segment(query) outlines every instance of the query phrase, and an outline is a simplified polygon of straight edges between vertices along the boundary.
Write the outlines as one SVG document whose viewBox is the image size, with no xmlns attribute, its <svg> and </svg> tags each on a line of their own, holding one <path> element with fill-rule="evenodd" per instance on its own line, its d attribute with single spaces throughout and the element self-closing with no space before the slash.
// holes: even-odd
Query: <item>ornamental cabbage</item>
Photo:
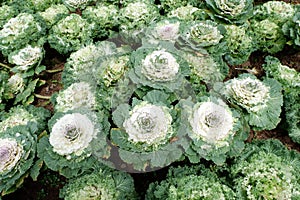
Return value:
<svg viewBox="0 0 300 200">
<path fill-rule="evenodd" d="M 274 79 L 266 78 L 262 81 L 258 80 L 254 75 L 248 74 L 241 74 L 238 78 L 230 79 L 229 81 L 225 82 L 224 86 L 217 89 L 217 85 L 215 89 L 216 89 L 225 96 L 228 101 L 233 105 L 241 107 L 246 113 L 249 123 L 253 129 L 260 130 L 270 130 L 275 128 L 280 121 L 281 107 L 283 103 L 283 96 L 281 92 L 281 84 Z"/>
<path fill-rule="evenodd" d="M 186 48 L 187 48 L 187 50 L 191 49 L 197 51 L 201 50 L 200 51 L 204 48 L 208 49 L 210 51 L 214 51 L 213 47 L 218 48 L 216 47 L 221 48 L 218 45 L 221 45 L 221 40 L 224 36 L 223 37 L 224 31 L 224 27 L 214 22 L 209 20 L 204 20 L 206 21 L 192 21 L 182 25 L 180 33 L 180 36 L 178 40 L 178 43 L 181 49 Z"/>
<path fill-rule="evenodd" d="M 84 19 L 79 15 L 73 13 L 57 22 L 50 30 L 49 36 L 48 37 L 48 41 L 51 47 L 58 51 L 59 53 L 64 54 L 70 53 L 70 52 L 78 50 L 84 45 L 90 42 L 91 42 L 92 38 L 91 39 L 92 33 L 92 25 L 88 23 L 86 19 Z"/>
<path fill-rule="evenodd" d="M 280 26 L 275 23 L 267 18 L 267 19 L 261 21 L 257 21 L 255 20 L 251 21 L 252 37 L 259 50 L 273 54 L 283 50 L 284 47 L 286 43 L 286 39 Z"/>
<path fill-rule="evenodd" d="M 299 181 L 300 179 L 299 174 L 300 170 L 299 166 L 299 153 L 294 151 L 290 151 L 283 146 L 280 141 L 271 139 L 269 140 L 256 141 L 247 145 L 242 155 L 236 158 L 230 169 L 230 173 L 234 184 L 234 189 L 236 190 L 238 199 L 249 199 L 253 200 L 260 199 L 300 199 L 300 185 Z"/>
<path fill-rule="evenodd" d="M 63 2 L 71 11 L 75 11 L 76 9 L 80 9 L 82 10 L 89 4 L 95 1 L 93 0 L 63 0 Z"/>
<path fill-rule="evenodd" d="M 213 199 L 224 200 L 235 199 L 235 193 L 230 187 L 223 183 L 216 173 L 213 172 L 201 165 L 195 166 L 187 166 L 174 168 L 174 167 L 169 168 L 169 170 L 166 179 L 160 182 L 155 182 L 150 184 L 145 197 L 146 200 L 163 200 L 186 199 L 192 200 L 207 199 Z"/>
<path fill-rule="evenodd" d="M 62 175 L 68 178 L 82 174 L 92 170 L 97 165 L 97 161 L 91 156 L 94 147 L 97 146 L 98 149 L 101 149 L 103 154 L 107 153 L 105 145 L 106 130 L 109 126 L 102 115 L 88 110 L 74 110 L 63 113 L 56 112 L 49 122 L 50 136 L 46 136 L 41 138 L 38 144 L 38 157 L 42 159 L 49 168 L 60 173 Z"/>
<path fill-rule="evenodd" d="M 11 53 L 16 50 L 18 50 L 26 46 L 28 43 L 36 41 L 43 35 L 43 29 L 40 23 L 36 20 L 34 15 L 27 13 L 21 13 L 15 17 L 10 19 L 3 27 L 0 31 L 0 49 L 3 55 L 7 56 Z"/>
<path fill-rule="evenodd" d="M 189 148 L 184 150 L 186 155 L 192 163 L 199 163 L 201 158 L 211 160 L 217 164 L 220 165 L 224 163 L 227 156 L 234 156 L 242 151 L 244 145 L 243 142 L 248 136 L 248 128 L 240 114 L 235 111 L 230 109 L 221 99 L 203 97 L 200 102 L 194 103 L 188 100 L 182 100 L 180 104 L 182 111 L 182 117 L 184 121 L 183 125 L 185 124 L 190 142 Z"/>
<path fill-rule="evenodd" d="M 212 12 L 212 17 L 219 20 L 232 24 L 232 23 L 241 24 L 245 22 L 252 16 L 253 12 L 253 0 L 206 0 L 207 5 Z"/>
<path fill-rule="evenodd" d="M 62 188 L 59 194 L 60 198 L 64 198 L 66 200 L 71 200 L 86 199 L 84 200 L 93 199 L 102 199 L 119 200 L 128 199 L 132 200 L 137 199 L 136 192 L 135 193 L 133 178 L 129 174 L 122 172 L 103 168 L 105 169 L 99 169 L 89 174 L 70 180 L 70 182 Z"/>
<path fill-rule="evenodd" d="M 14 17 L 17 13 L 17 11 L 15 7 L 13 6 L 6 5 L 2 5 L 1 7 L 0 5 L 0 29 L 2 29 L 4 24 L 10 19 Z"/>
<path fill-rule="evenodd" d="M 282 29 L 285 35 L 287 35 L 291 41 L 288 41 L 288 44 L 292 45 L 293 44 L 297 46 L 300 46 L 300 12 L 300 8 L 298 8 L 291 21 L 287 21 L 283 26 Z"/>
<path fill-rule="evenodd" d="M 202 11 L 198 8 L 190 5 L 185 5 L 187 6 L 181 6 L 177 8 L 172 10 L 168 13 L 167 12 L 167 17 L 172 18 L 178 18 L 180 20 L 186 21 L 197 20 L 198 18 L 198 14 Z M 203 20 L 207 18 L 204 17 L 200 17 L 199 20 Z M 202 12 L 201 14 L 203 14 Z M 204 15 L 205 17 L 205 14 Z"/>
<path fill-rule="evenodd" d="M 4 88 L 4 98 L 7 99 L 11 99 L 15 97 L 18 94 L 24 91 L 24 90 L 26 86 L 26 81 L 23 79 L 22 74 L 18 73 L 17 73 L 13 75 L 8 79 Z"/>
<path fill-rule="evenodd" d="M 184 130 L 182 132 L 178 132 L 179 122 L 177 118 L 177 112 L 171 104 L 171 95 L 161 91 L 154 90 L 150 91 L 140 100 L 134 98 L 131 106 L 127 104 L 120 104 L 112 114 L 113 123 L 119 128 L 112 128 L 111 130 L 110 137 L 112 144 L 118 148 L 119 155 L 122 161 L 129 165 L 132 164 L 133 170 L 129 168 L 123 168 L 120 170 L 129 170 L 132 172 L 145 171 L 149 171 L 159 167 L 165 167 L 173 162 L 182 158 L 182 151 L 180 146 L 186 143 L 183 138 Z"/>
<path fill-rule="evenodd" d="M 58 95 L 53 97 L 55 100 L 54 109 L 55 107 L 56 112 L 66 112 L 66 111 L 80 108 L 91 109 L 91 110 L 95 108 L 96 100 L 95 94 L 95 90 L 93 88 L 89 83 L 83 82 L 77 82 L 79 83 L 74 83 L 67 88 L 63 90 L 59 91 Z"/>
<path fill-rule="evenodd" d="M 55 4 L 51 6 L 44 11 L 42 12 L 38 12 L 38 14 L 42 17 L 46 24 L 48 28 L 50 28 L 60 20 L 64 17 L 68 15 L 69 14 L 69 10 L 68 9 L 65 5 L 61 4 Z"/>
<path fill-rule="evenodd" d="M 119 24 L 119 17 L 118 19 L 119 14 L 119 10 L 117 6 L 113 5 L 107 5 L 100 3 L 95 6 L 89 6 L 85 9 L 82 12 L 82 17 L 88 21 L 89 23 L 94 24 L 92 32 L 93 32 L 93 38 L 100 38 L 105 37 L 109 35 L 112 29 L 116 28 Z"/>
<path fill-rule="evenodd" d="M 25 0 L 21 1 L 13 0 L 11 2 L 13 6 L 15 6 L 22 12 L 34 13 L 39 11 L 43 11 L 50 7 L 51 6 L 55 4 L 57 4 L 61 2 L 61 0 Z"/>
<path fill-rule="evenodd" d="M 171 45 L 164 47 L 153 48 L 143 47 L 143 46 L 139 48 L 131 54 L 134 69 L 129 71 L 129 77 L 135 84 L 139 84 L 152 87 L 158 89 L 165 89 L 171 91 L 178 89 L 183 86 L 184 82 L 184 77 L 188 75 L 189 69 L 187 62 L 183 58 L 179 56 L 181 54 Z"/>
<path fill-rule="evenodd" d="M 255 7 L 253 15 L 254 18 L 259 21 L 263 20 L 267 18 L 271 21 L 281 26 L 288 21 L 292 20 L 293 17 L 295 13 L 295 10 L 293 5 L 289 3 L 287 3 L 283 1 L 269 1 Z"/>
<path fill-rule="evenodd" d="M 22 185 L 25 178 L 30 174 L 32 178 L 36 179 L 38 171 L 29 171 L 33 164 L 36 152 L 36 147 L 37 137 L 35 134 L 37 130 L 35 127 L 28 124 L 25 126 L 16 126 L 9 128 L 4 131 L 0 131 L 0 197 L 13 192 Z"/>
<path fill-rule="evenodd" d="M 44 56 L 44 49 L 41 47 L 37 46 L 27 45 L 27 46 L 21 49 L 15 51 L 10 54 L 8 59 L 10 63 L 16 65 L 13 69 L 14 71 L 23 72 L 29 71 L 32 68 L 36 66 L 39 66 Z"/>
<path fill-rule="evenodd" d="M 247 61 L 249 58 L 251 54 L 255 49 L 254 41 L 248 32 L 248 28 L 243 26 L 230 25 L 226 25 L 225 27 L 226 29 L 226 33 L 224 37 L 224 39 L 226 42 L 226 46 L 228 47 L 228 51 L 225 54 L 225 58 L 227 62 L 231 65 L 238 65 L 243 63 Z"/>
</svg>

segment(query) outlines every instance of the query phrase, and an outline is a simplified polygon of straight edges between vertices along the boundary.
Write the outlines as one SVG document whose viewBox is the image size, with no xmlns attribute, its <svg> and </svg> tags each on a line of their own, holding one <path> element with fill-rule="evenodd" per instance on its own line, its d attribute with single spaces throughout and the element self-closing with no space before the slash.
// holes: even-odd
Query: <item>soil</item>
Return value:
<svg viewBox="0 0 300 200">
<path fill-rule="evenodd" d="M 39 177 L 38 181 L 33 181 L 29 178 L 25 179 L 23 186 L 15 192 L 9 195 L 4 196 L 2 200 L 13 200 L 17 199 L 30 200 L 55 200 L 59 199 L 59 189 L 68 181 L 56 172 L 50 171 L 52 170 L 43 169 Z M 37 89 L 36 93 L 47 98 L 43 99 L 36 99 L 34 105 L 48 109 L 53 113 L 53 106 L 47 97 L 49 97 L 63 88 L 61 81 L 61 75 L 66 61 L 66 57 L 62 56 L 57 52 L 46 45 L 46 55 L 43 63 L 47 68 L 48 71 L 43 72 L 40 76 L 41 79 L 46 80 L 46 84 Z M 274 138 L 278 139 L 286 146 L 290 149 L 296 150 L 300 152 L 300 145 L 293 142 L 284 128 L 284 124 L 279 124 L 278 128 L 268 131 L 251 131 L 250 135 L 247 142 L 257 139 L 265 139 Z M 236 66 L 230 66 L 230 73 L 228 78 L 236 77 L 240 73 L 244 72 L 243 69 L 249 69 L 249 66 L 257 71 L 257 76 L 263 76 L 262 64 L 264 63 L 264 58 L 267 54 L 260 52 L 254 52 L 248 61 L 242 65 Z M 136 185 L 137 192 L 143 196 L 150 182 L 163 180 L 166 175 L 168 167 L 154 172 L 140 174 L 132 174 Z M 287 45 L 284 50 L 274 55 L 284 64 L 295 69 L 300 72 L 300 52 L 292 49 Z M 283 0 L 286 2 L 296 4 L 300 4 L 300 0 Z M 259 4 L 266 2 L 268 0 L 258 0 L 254 3 Z M 3 59 L 0 54 L 0 59 L 3 60 Z M 176 163 L 172 165 L 177 165 Z"/>
</svg>

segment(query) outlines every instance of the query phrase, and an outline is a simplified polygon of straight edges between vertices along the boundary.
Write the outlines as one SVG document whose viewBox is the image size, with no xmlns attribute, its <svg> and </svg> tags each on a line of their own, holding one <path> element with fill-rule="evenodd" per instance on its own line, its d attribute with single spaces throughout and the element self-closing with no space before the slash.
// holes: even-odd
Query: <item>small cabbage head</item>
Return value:
<svg viewBox="0 0 300 200">
<path fill-rule="evenodd" d="M 7 23 L 3 25 L 3 27 L 0 31 L 0 48 L 2 52 L 3 55 L 7 56 L 11 53 L 16 50 L 18 50 L 24 47 L 29 43 L 33 41 L 37 41 L 43 34 L 43 29 L 40 23 L 36 20 L 34 15 L 27 13 L 21 13 L 15 17 L 10 19 Z"/>
<path fill-rule="evenodd" d="M 29 173 L 39 173 L 34 170 L 30 171 L 34 161 L 36 153 L 36 141 L 37 143 L 36 131 L 38 130 L 29 125 L 24 126 L 16 126 L 12 127 L 0 132 L 0 193 L 0 197 L 13 192 L 22 185 L 25 178 L 30 174 L 34 178 L 33 174 Z"/>
<path fill-rule="evenodd" d="M 50 120 L 48 124 L 49 126 L 50 134 L 41 138 L 38 143 L 38 157 L 42 159 L 50 170 L 58 171 L 62 175 L 68 178 L 81 175 L 82 174 L 92 170 L 97 164 L 95 159 L 91 156 L 93 148 L 97 146 L 97 148 L 102 150 L 103 154 L 106 153 L 105 146 L 106 129 L 109 127 L 104 118 L 100 113 L 96 113 L 85 109 L 78 109 L 76 110 L 71 110 L 66 113 L 56 112 Z"/>
<path fill-rule="evenodd" d="M 243 23 L 252 16 L 253 12 L 253 0 L 206 0 L 207 5 L 212 12 L 213 10 L 213 14 L 212 17 L 219 20 L 232 24 L 232 23 L 241 24 Z"/>
<path fill-rule="evenodd" d="M 236 158 L 230 170 L 231 172 L 231 177 L 234 183 L 234 187 L 237 192 L 237 199 L 244 199 L 297 199 L 300 197 L 299 170 L 299 153 L 287 149 L 277 140 L 262 140 L 247 144 L 242 156 Z"/>
<path fill-rule="evenodd" d="M 61 1 L 72 11 L 75 11 L 77 9 L 83 9 L 92 2 L 94 2 L 94 0 L 65 0 Z"/>
<path fill-rule="evenodd" d="M 264 52 L 269 52 L 267 53 L 273 54 L 283 50 L 284 47 L 286 43 L 286 39 L 282 30 L 281 31 L 281 27 L 272 21 L 268 19 L 264 19 L 266 20 L 259 21 L 253 20 L 251 23 L 252 35 L 253 39 L 258 47 L 258 49 Z"/>
<path fill-rule="evenodd" d="M 201 158 L 204 158 L 212 161 L 219 165 L 224 163 L 227 156 L 233 156 L 241 151 L 243 147 L 243 142 L 247 137 L 247 125 L 245 125 L 244 120 L 236 111 L 232 110 L 220 99 L 209 97 L 202 97 L 201 101 L 194 103 L 188 100 L 182 100 L 180 104 L 182 111 L 182 117 L 187 125 L 188 136 L 190 139 L 190 146 L 185 151 L 186 155 L 192 163 L 199 163 Z"/>
<path fill-rule="evenodd" d="M 292 20 L 293 17 L 296 11 L 296 10 L 293 5 L 294 4 L 283 2 L 285 1 L 269 1 L 255 7 L 253 15 L 256 20 L 260 21 L 266 19 L 268 19 L 281 26 L 288 21 Z"/>
<path fill-rule="evenodd" d="M 15 97 L 18 94 L 24 91 L 24 90 L 26 86 L 26 81 L 23 79 L 22 74 L 18 73 L 17 73 L 13 75 L 7 80 L 6 86 L 4 92 L 4 98 L 7 99 L 11 99 Z"/>
<path fill-rule="evenodd" d="M 292 45 L 300 46 L 300 9 L 298 8 L 291 21 L 286 22 L 283 26 L 282 29 L 284 33 L 290 40 L 289 42 L 288 40 L 288 44 Z"/>
<path fill-rule="evenodd" d="M 65 5 L 61 4 L 56 4 L 52 5 L 44 11 L 42 12 L 37 13 L 42 17 L 46 24 L 48 28 L 50 28 L 55 24 L 61 19 L 69 14 L 69 10 L 68 9 Z"/>
<path fill-rule="evenodd" d="M 56 112 L 67 112 L 65 111 L 81 108 L 89 109 L 93 109 L 95 108 L 96 100 L 94 92 L 95 92 L 91 86 L 91 85 L 85 82 L 77 82 L 79 83 L 74 83 L 67 88 L 59 92 L 60 93 L 56 96 L 54 109 L 55 108 Z"/>
<path fill-rule="evenodd" d="M 92 25 L 88 23 L 86 19 L 84 19 L 79 15 L 73 13 L 57 22 L 50 30 L 48 37 L 48 41 L 51 47 L 58 51 L 58 52 L 62 54 L 66 54 L 80 49 L 82 46 L 91 42 L 92 30 Z"/>
<path fill-rule="evenodd" d="M 17 13 L 17 11 L 15 7 L 10 5 L 3 5 L 1 6 L 0 7 L 0 29 L 2 29 L 4 24 L 10 19 L 14 17 Z"/>
<path fill-rule="evenodd" d="M 232 25 L 227 25 L 226 27 L 225 25 L 226 31 L 226 35 L 225 33 L 224 39 L 228 48 L 228 52 L 226 53 L 225 54 L 225 58 L 227 62 L 231 65 L 239 65 L 247 61 L 249 58 L 251 54 L 255 49 L 254 41 L 248 32 L 249 32 L 247 27 Z"/>
<path fill-rule="evenodd" d="M 258 80 L 254 75 L 246 74 L 242 74 L 237 78 L 231 79 L 225 83 L 224 87 L 218 90 L 233 104 L 239 106 L 243 109 L 248 113 L 249 120 L 249 124 L 253 126 L 253 128 L 261 130 L 265 129 L 270 130 L 275 128 L 280 121 L 281 107 L 283 103 L 283 96 L 281 92 L 281 84 L 274 79 L 266 78 L 262 81 Z"/>
<path fill-rule="evenodd" d="M 9 62 L 12 64 L 16 65 L 13 69 L 20 72 L 24 72 L 29 70 L 34 67 L 39 65 L 41 62 L 44 56 L 44 51 L 42 47 L 37 46 L 27 45 L 27 46 L 23 48 L 11 53 L 9 56 Z"/>
</svg>

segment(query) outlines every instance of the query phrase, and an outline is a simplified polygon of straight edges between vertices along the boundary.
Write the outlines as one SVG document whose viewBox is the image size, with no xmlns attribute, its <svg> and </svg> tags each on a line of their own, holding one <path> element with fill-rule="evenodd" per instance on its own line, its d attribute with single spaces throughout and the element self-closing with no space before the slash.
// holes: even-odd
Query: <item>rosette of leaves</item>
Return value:
<svg viewBox="0 0 300 200">
<path fill-rule="evenodd" d="M 250 25 L 252 37 L 259 50 L 272 54 L 276 53 L 282 50 L 283 50 L 284 47 L 286 43 L 286 39 L 282 30 L 280 26 L 267 18 L 267 19 L 260 21 L 253 20 Z"/>
<path fill-rule="evenodd" d="M 110 134 L 110 139 L 113 145 L 117 147 L 120 158 L 126 165 L 131 166 L 135 170 L 142 172 L 164 167 L 174 162 L 183 158 L 181 146 L 186 144 L 186 142 L 182 136 L 184 132 L 179 133 L 178 128 L 181 121 L 177 118 L 178 112 L 171 104 L 173 101 L 172 95 L 166 93 L 162 91 L 152 90 L 145 95 L 141 100 L 134 98 L 132 101 L 132 105 L 126 104 L 121 104 L 113 111 L 112 116 L 113 121 L 117 128 L 112 128 Z M 130 170 L 129 166 L 127 170 Z"/>
<path fill-rule="evenodd" d="M 67 178 L 78 176 L 85 173 L 93 171 L 100 163 L 92 156 L 93 148 L 97 148 L 97 150 L 101 151 L 101 156 L 106 157 L 109 153 L 106 144 L 106 133 L 109 127 L 109 124 L 106 118 L 103 114 L 84 109 L 80 110 L 74 110 L 63 113 L 56 112 L 48 123 L 50 134 L 43 137 L 39 140 L 37 148 L 38 150 L 38 157 L 43 160 L 48 168 L 54 171 L 58 171 L 59 173 Z"/>
<path fill-rule="evenodd" d="M 117 200 L 130 199 L 132 200 L 137 199 L 136 191 L 135 193 L 133 178 L 128 174 L 124 172 L 116 171 L 109 169 L 104 168 L 96 170 L 89 174 L 84 175 L 73 179 L 66 185 L 61 189 L 59 194 L 60 198 L 64 198 L 66 200 L 89 199 L 104 199 Z"/>
<path fill-rule="evenodd" d="M 255 7 L 254 10 L 253 18 L 259 21 L 261 21 L 265 19 L 268 19 L 281 26 L 288 21 L 292 20 L 293 17 L 295 13 L 294 5 L 290 3 L 287 3 L 283 1 L 269 1 Z"/>
<path fill-rule="evenodd" d="M 158 7 L 152 2 L 151 1 L 147 1 L 139 0 L 140 1 L 136 1 L 128 3 L 125 7 L 121 8 L 119 12 L 119 21 L 120 25 L 119 27 L 121 36 L 130 42 L 138 43 L 143 34 L 142 32 L 144 28 L 145 28 L 152 22 L 158 19 L 160 15 Z"/>
<path fill-rule="evenodd" d="M 176 41 L 180 34 L 179 30 L 181 22 L 178 19 L 174 18 L 166 18 L 156 22 L 152 23 L 146 30 L 145 36 L 142 40 L 143 44 L 147 43 L 154 44 L 159 44 L 160 41 L 167 41 L 173 43 Z"/>
<path fill-rule="evenodd" d="M 227 25 L 225 26 L 226 30 L 226 33 L 224 39 L 226 43 L 228 50 L 225 54 L 225 58 L 227 62 L 231 65 L 239 65 L 247 61 L 249 58 L 252 52 L 256 49 L 254 43 L 254 41 L 248 32 L 248 26 Z"/>
<path fill-rule="evenodd" d="M 23 184 L 24 180 L 30 175 L 35 181 L 39 173 L 39 166 L 33 167 L 36 154 L 36 147 L 37 137 L 35 134 L 37 130 L 35 124 L 28 123 L 27 125 L 14 126 L 5 130 L 0 132 L 0 197 L 13 192 Z"/>
<path fill-rule="evenodd" d="M 165 12 L 163 13 L 168 13 L 173 10 L 177 9 L 177 8 L 191 5 L 197 7 L 199 7 L 201 4 L 201 2 L 192 0 L 193 1 L 183 0 L 184 1 L 178 0 L 162 0 L 160 1 L 160 5 L 161 9 Z"/>
<path fill-rule="evenodd" d="M 225 96 L 226 99 L 230 102 L 231 106 L 238 108 L 238 106 L 247 118 L 249 123 L 253 129 L 258 130 L 269 130 L 273 129 L 277 126 L 280 121 L 281 107 L 283 104 L 283 96 L 281 92 L 282 88 L 280 83 L 274 79 L 266 78 L 262 81 L 258 79 L 252 74 L 242 74 L 237 78 L 231 79 L 223 84 L 223 87 L 219 84 L 215 85 L 215 89 Z"/>
<path fill-rule="evenodd" d="M 287 42 L 287 43 L 291 45 L 293 44 L 297 46 L 300 46 L 300 12 L 300 8 L 296 9 L 296 12 L 293 17 L 291 21 L 287 21 L 283 26 L 282 29 L 285 35 L 291 40 Z"/>
<path fill-rule="evenodd" d="M 53 99 L 54 107 L 56 112 L 65 112 L 69 110 L 72 110 L 82 108 L 89 110 L 94 110 L 96 106 L 96 95 L 95 93 L 96 91 L 94 87 L 88 83 L 84 82 L 77 82 L 79 83 L 74 83 L 65 89 L 64 90 L 60 90 L 58 94 L 53 95 L 51 98 Z"/>
<path fill-rule="evenodd" d="M 143 46 L 139 48 L 131 54 L 131 61 L 133 65 L 133 69 L 129 70 L 129 77 L 135 84 L 139 85 L 148 86 L 157 89 L 164 89 L 168 91 L 173 91 L 181 89 L 185 84 L 185 78 L 189 73 L 189 66 L 187 62 L 180 56 L 180 52 L 174 48 L 173 44 L 169 44 L 156 47 L 151 47 Z"/>
<path fill-rule="evenodd" d="M 119 20 L 118 15 L 119 17 L 119 9 L 117 6 L 113 5 L 105 5 L 104 3 L 100 3 L 95 6 L 89 6 L 85 9 L 82 12 L 82 17 L 86 19 L 89 23 L 94 24 L 92 31 L 93 31 L 93 38 L 102 38 L 108 36 L 109 36 L 112 31 L 112 30 L 117 28 L 119 24 Z"/>
<path fill-rule="evenodd" d="M 168 172 L 166 179 L 160 182 L 154 182 L 149 185 L 145 199 L 148 200 L 163 200 L 186 199 L 194 200 L 205 199 L 220 199 L 224 200 L 235 199 L 235 192 L 219 178 L 217 174 L 205 167 L 205 166 L 201 164 L 196 166 L 171 167 Z"/>
<path fill-rule="evenodd" d="M 198 92 L 200 97 L 202 95 L 201 90 L 201 85 L 203 85 L 203 81 L 207 86 L 208 87 L 212 87 L 212 85 L 216 82 L 222 82 L 228 74 L 229 70 L 228 66 L 227 65 L 223 60 L 221 56 L 217 55 L 213 56 L 211 54 L 205 53 L 207 54 L 202 54 L 195 52 L 184 52 L 183 51 L 182 56 L 187 61 L 190 66 L 191 73 L 190 74 L 189 82 L 193 87 L 197 95 Z"/>
<path fill-rule="evenodd" d="M 14 51 L 18 50 L 26 46 L 28 43 L 35 42 L 43 36 L 44 30 L 41 23 L 38 22 L 38 21 L 33 14 L 25 13 L 21 13 L 16 16 L 17 17 L 12 18 L 5 23 L 0 31 L 0 49 L 3 55 L 7 56 Z"/>
<path fill-rule="evenodd" d="M 234 24 L 241 24 L 246 22 L 253 14 L 253 0 L 206 0 L 206 3 L 208 7 L 212 12 L 211 17 L 216 20 L 220 20 L 226 23 Z"/>
<path fill-rule="evenodd" d="M 233 157 L 240 154 L 244 146 L 244 140 L 247 140 L 249 128 L 241 115 L 236 111 L 230 108 L 220 99 L 213 97 L 203 97 L 199 101 L 195 103 L 189 100 L 181 100 L 179 106 L 183 112 L 181 117 L 183 121 L 180 128 L 186 131 L 190 143 L 187 149 L 185 149 L 185 154 L 192 163 L 199 163 L 201 158 L 208 160 L 211 160 L 218 165 L 223 165 L 227 157 Z"/>
<path fill-rule="evenodd" d="M 10 54 L 9 55 L 8 60 L 10 63 L 16 65 L 10 70 L 13 72 L 18 73 L 22 73 L 23 78 L 33 76 L 34 74 L 38 74 L 47 68 L 43 65 L 39 65 L 44 57 L 44 50 L 42 46 L 33 46 L 29 44 L 28 45 L 21 49 L 15 51 Z"/>
<path fill-rule="evenodd" d="M 219 52 L 220 50 L 225 48 L 224 44 L 222 41 L 223 36 L 225 32 L 225 28 L 221 24 L 217 24 L 217 23 L 210 20 L 207 20 L 203 21 L 191 21 L 184 23 L 181 24 L 180 31 L 180 36 L 177 41 L 178 43 L 179 48 L 182 50 L 191 51 L 189 50 L 203 52 L 203 49 L 205 49 L 212 53 Z"/>
<path fill-rule="evenodd" d="M 73 13 L 68 16 L 64 18 L 59 21 L 50 29 L 48 37 L 48 41 L 51 47 L 58 51 L 58 52 L 62 54 L 66 54 L 80 49 L 83 45 L 90 43 L 92 40 L 92 31 L 93 25 L 89 24 L 87 20 L 82 18 L 81 16 Z"/>
<path fill-rule="evenodd" d="M 92 85 L 99 82 L 98 79 L 102 77 L 95 77 L 95 72 L 99 70 L 99 66 L 98 64 L 101 59 L 106 56 L 108 57 L 121 51 L 122 48 L 117 48 L 113 42 L 103 41 L 95 44 L 90 43 L 76 51 L 71 53 L 65 65 L 64 70 L 62 74 L 62 81 L 64 86 L 69 86 L 75 82 L 88 82 L 92 84 Z"/>
<path fill-rule="evenodd" d="M 61 4 L 55 4 L 53 5 L 52 5 L 44 11 L 42 12 L 38 12 L 37 14 L 41 16 L 45 23 L 48 29 L 49 29 L 60 20 L 65 17 L 69 14 L 69 10 L 68 9 L 65 5 Z"/>
<path fill-rule="evenodd" d="M 238 199 L 299 199 L 300 197 L 299 158 L 299 153 L 292 150 L 290 151 L 277 140 L 270 139 L 268 140 L 256 141 L 247 145 L 243 154 L 235 159 L 233 164 L 230 169 L 231 177 L 233 181 L 235 190 L 236 190 Z"/>
<path fill-rule="evenodd" d="M 33 127 L 38 131 L 36 132 L 42 132 L 46 127 L 46 121 L 50 116 L 50 112 L 47 110 L 41 107 L 36 107 L 32 105 L 24 106 L 22 106 L 18 105 L 20 106 L 15 106 L 10 109 L 9 112 L 2 112 L 1 114 L 0 121 L 0 132 L 4 132 L 6 129 L 11 128 L 15 126 L 25 126 L 28 124 Z"/>
</svg>

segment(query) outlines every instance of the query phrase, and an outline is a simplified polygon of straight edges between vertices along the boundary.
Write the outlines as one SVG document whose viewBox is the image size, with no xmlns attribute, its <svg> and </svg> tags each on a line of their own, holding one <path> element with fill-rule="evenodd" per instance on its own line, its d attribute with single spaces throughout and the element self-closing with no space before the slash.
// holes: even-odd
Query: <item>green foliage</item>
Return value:
<svg viewBox="0 0 300 200">
<path fill-rule="evenodd" d="M 81 176 L 75 179 L 70 180 L 68 184 L 63 187 L 60 192 L 60 198 L 64 198 L 66 200 L 89 199 L 102 199 L 119 200 L 128 199 L 133 200 L 137 198 L 132 177 L 124 172 L 116 171 L 109 169 L 104 168 L 102 169 L 98 169 L 89 174 Z"/>
<path fill-rule="evenodd" d="M 50 29 L 48 37 L 48 41 L 51 47 L 58 51 L 58 52 L 62 54 L 66 54 L 80 49 L 83 45 L 87 44 L 92 41 L 91 35 L 92 37 L 92 31 L 93 25 L 89 24 L 87 20 L 82 18 L 80 15 L 74 14 L 70 14 L 70 15 L 65 18 L 64 18 L 59 21 Z"/>
<path fill-rule="evenodd" d="M 237 193 L 237 198 L 240 199 L 300 199 L 299 164 L 299 153 L 294 151 L 290 151 L 283 146 L 279 140 L 269 140 L 255 141 L 247 145 L 242 155 L 235 159 L 230 171 L 231 173 L 231 177 L 234 183 L 234 187 Z"/>
<path fill-rule="evenodd" d="M 299 29 L 300 23 L 300 8 L 299 8 L 295 10 L 297 11 L 296 12 L 293 17 L 291 21 L 287 21 L 283 26 L 282 29 L 285 35 L 288 35 L 286 36 L 292 40 L 287 43 L 291 45 L 293 44 L 297 46 L 300 46 L 300 27 Z"/>
<path fill-rule="evenodd" d="M 196 166 L 184 167 L 176 167 L 178 168 L 171 167 L 168 172 L 166 179 L 160 182 L 151 183 L 147 191 L 146 200 L 164 200 L 185 199 L 196 200 L 201 199 L 205 200 L 216 199 L 235 199 L 235 193 L 230 187 L 223 183 L 221 179 L 213 172 L 201 165 Z"/>
<path fill-rule="evenodd" d="M 41 16 L 45 23 L 48 29 L 50 28 L 60 20 L 68 15 L 69 11 L 66 6 L 65 6 L 62 4 L 56 4 L 52 5 L 44 11 L 43 12 L 39 12 L 37 13 Z"/>
</svg>

